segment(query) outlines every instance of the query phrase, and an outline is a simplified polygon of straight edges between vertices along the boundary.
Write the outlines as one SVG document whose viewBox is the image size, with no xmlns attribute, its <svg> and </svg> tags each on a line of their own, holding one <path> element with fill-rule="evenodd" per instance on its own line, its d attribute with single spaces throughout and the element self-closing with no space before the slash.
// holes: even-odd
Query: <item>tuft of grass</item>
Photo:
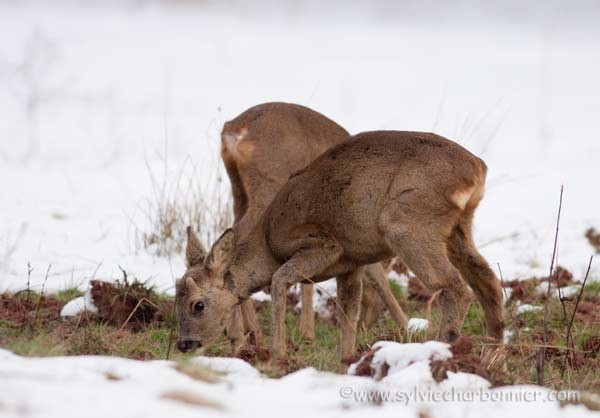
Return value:
<svg viewBox="0 0 600 418">
<path fill-rule="evenodd" d="M 396 281 L 392 280 L 388 280 L 391 290 L 395 297 L 399 300 L 403 300 L 404 298 L 404 291 L 403 287 L 399 285 Z"/>
<path fill-rule="evenodd" d="M 74 287 L 72 288 L 68 288 L 60 291 L 54 294 L 53 297 L 60 301 L 65 303 L 76 298 L 84 295 L 84 292 Z"/>
<path fill-rule="evenodd" d="M 199 183 L 202 176 L 198 174 L 197 165 L 189 160 L 177 170 L 171 170 L 163 155 L 165 164 L 158 174 L 146 160 L 148 173 L 152 186 L 152 196 L 142 200 L 138 206 L 142 215 L 142 222 L 139 226 L 132 218 L 131 223 L 134 229 L 134 251 L 144 250 L 154 255 L 163 257 L 183 253 L 187 235 L 186 228 L 191 225 L 203 243 L 207 245 L 215 241 L 222 232 L 233 223 L 233 203 L 228 184 L 224 183 L 220 175 L 207 189 L 205 182 Z"/>
</svg>

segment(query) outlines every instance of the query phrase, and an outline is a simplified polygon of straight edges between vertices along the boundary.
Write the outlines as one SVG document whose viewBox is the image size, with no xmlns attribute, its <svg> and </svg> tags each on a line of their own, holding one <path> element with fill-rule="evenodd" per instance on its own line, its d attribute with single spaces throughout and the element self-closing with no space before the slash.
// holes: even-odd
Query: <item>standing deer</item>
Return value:
<svg viewBox="0 0 600 418">
<path fill-rule="evenodd" d="M 178 284 L 178 290 L 184 290 L 186 303 L 194 313 L 193 345 L 207 344 L 223 331 L 224 324 L 235 306 L 245 301 L 256 290 L 271 284 L 272 299 L 273 357 L 286 356 L 285 312 L 287 287 L 308 280 L 316 282 L 336 276 L 338 284 L 338 297 L 341 309 L 341 357 L 344 362 L 354 355 L 362 286 L 361 275 L 365 265 L 398 256 L 432 291 L 440 290 L 438 301 L 442 314 L 438 338 L 451 342 L 458 337 L 471 299 L 470 286 L 483 307 L 488 335 L 501 341 L 503 333 L 503 311 L 501 287 L 495 275 L 474 244 L 471 231 L 474 212 L 483 196 L 487 168 L 484 162 L 454 142 L 430 133 L 379 131 L 359 134 L 327 151 L 286 183 L 253 227 L 244 231 L 237 225 L 223 233 L 203 262 L 190 266 Z"/>
<path fill-rule="evenodd" d="M 351 135 L 339 125 L 317 112 L 299 105 L 283 103 L 266 103 L 252 107 L 224 125 L 222 132 L 221 155 L 231 182 L 234 207 L 234 223 L 244 236 L 256 223 L 276 194 L 294 173 L 302 169 L 328 149 L 348 139 Z M 366 295 L 362 308 L 362 327 L 368 329 L 386 306 L 395 320 L 402 327 L 406 327 L 407 319 L 390 289 L 387 278 L 380 265 L 376 264 L 365 268 L 364 290 Z M 228 323 L 227 335 L 239 346 L 244 329 L 258 339 L 260 335 L 252 301 L 248 300 L 241 304 L 241 308 Z M 314 338 L 313 284 L 302 284 L 301 289 L 301 301 L 300 334 L 303 339 L 310 340 Z M 188 241 L 194 240 L 194 245 L 188 247 L 188 265 L 195 265 L 205 257 L 205 252 L 199 242 L 188 234 Z M 193 329 L 187 325 L 187 315 L 191 310 L 182 309 L 180 315 L 180 341 L 186 341 Z M 179 346 L 184 351 L 191 347 L 182 342 Z M 243 318 L 243 325 L 235 323 Z"/>
</svg>

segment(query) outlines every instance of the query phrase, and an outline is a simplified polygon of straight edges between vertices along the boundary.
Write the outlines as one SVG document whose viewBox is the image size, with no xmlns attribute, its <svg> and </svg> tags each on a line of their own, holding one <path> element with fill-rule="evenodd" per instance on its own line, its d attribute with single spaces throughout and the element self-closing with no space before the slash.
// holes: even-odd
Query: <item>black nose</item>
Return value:
<svg viewBox="0 0 600 418">
<path fill-rule="evenodd" d="M 182 352 L 187 352 L 200 346 L 200 344 L 198 341 L 188 340 L 179 340 L 177 344 L 177 348 Z"/>
</svg>

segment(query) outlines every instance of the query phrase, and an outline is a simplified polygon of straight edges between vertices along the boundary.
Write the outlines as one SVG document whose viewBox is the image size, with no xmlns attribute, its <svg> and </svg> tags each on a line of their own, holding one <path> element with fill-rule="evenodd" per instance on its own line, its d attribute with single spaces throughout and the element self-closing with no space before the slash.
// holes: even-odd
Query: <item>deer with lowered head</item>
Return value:
<svg viewBox="0 0 600 418">
<path fill-rule="evenodd" d="M 348 139 L 350 134 L 335 122 L 319 113 L 300 105 L 274 102 L 262 104 L 252 107 L 224 125 L 221 136 L 221 155 L 231 183 L 234 207 L 234 223 L 240 235 L 246 235 L 255 225 L 276 194 L 292 175 L 306 166 L 326 150 Z M 393 294 L 381 265 L 379 263 L 365 267 L 360 324 L 361 328 L 368 329 L 386 306 L 392 317 L 400 326 L 405 328 L 407 319 Z M 239 347 L 244 342 L 246 333 L 253 337 L 256 344 L 261 337 L 252 301 L 247 299 L 235 311 L 227 322 L 226 330 L 234 345 Z M 179 323 L 179 348 L 184 351 L 194 348 L 194 311 L 186 296 L 193 294 L 196 284 L 189 281 L 190 287 L 183 283 L 178 287 Z M 308 283 L 301 286 L 300 336 L 309 341 L 314 338 L 313 285 Z M 188 236 L 187 264 L 193 266 L 204 260 L 206 254 L 200 243 L 189 231 Z"/>
<path fill-rule="evenodd" d="M 195 310 L 196 344 L 206 344 L 221 333 L 234 307 L 244 302 L 257 289 L 270 285 L 272 298 L 273 357 L 286 356 L 285 312 L 287 287 L 308 280 L 316 282 L 336 276 L 338 285 L 338 299 L 341 310 L 341 356 L 343 361 L 353 358 L 362 287 L 361 276 L 364 266 L 397 256 L 432 290 L 440 290 L 438 301 L 442 314 L 438 336 L 441 340 L 452 341 L 458 337 L 471 299 L 470 286 L 484 309 L 487 334 L 501 342 L 503 333 L 503 311 L 501 287 L 495 275 L 474 244 L 471 231 L 474 212 L 483 196 L 487 168 L 484 162 L 454 142 L 434 134 L 413 132 L 379 131 L 359 134 L 327 151 L 286 183 L 252 229 L 242 234 L 237 226 L 224 232 L 203 262 L 189 267 L 179 284 L 194 286 L 191 301 Z"/>
</svg>

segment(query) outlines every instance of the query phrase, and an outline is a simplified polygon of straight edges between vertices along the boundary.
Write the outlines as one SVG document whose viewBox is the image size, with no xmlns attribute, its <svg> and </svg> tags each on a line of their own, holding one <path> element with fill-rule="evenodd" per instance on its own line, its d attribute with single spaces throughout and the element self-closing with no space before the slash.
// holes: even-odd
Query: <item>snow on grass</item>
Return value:
<svg viewBox="0 0 600 418">
<path fill-rule="evenodd" d="M 256 301 L 259 302 L 270 302 L 271 300 L 271 295 L 261 290 L 261 291 L 255 293 L 250 296 L 251 299 Z"/>
<path fill-rule="evenodd" d="M 419 332 L 427 330 L 429 327 L 429 322 L 427 319 L 419 318 L 410 318 L 407 325 L 407 331 L 410 332 Z"/>
<path fill-rule="evenodd" d="M 537 312 L 543 310 L 543 307 L 530 305 L 531 304 L 523 304 L 519 306 L 518 305 L 516 312 L 517 315 L 519 315 L 531 312 Z"/>
<path fill-rule="evenodd" d="M 91 290 L 88 288 L 84 295 L 76 298 L 66 303 L 61 310 L 60 316 L 65 317 L 72 316 L 76 316 L 83 312 L 87 311 L 93 313 L 97 313 L 98 311 L 97 307 L 94 304 L 92 299 Z"/>
<path fill-rule="evenodd" d="M 579 293 L 581 289 L 581 285 L 576 284 L 560 287 L 560 289 L 555 286 L 551 286 L 550 295 L 555 298 L 564 297 L 570 297 L 575 295 Z M 536 288 L 536 292 L 540 295 L 546 295 L 548 291 L 548 282 L 538 284 Z"/>
<path fill-rule="evenodd" d="M 430 360 L 445 360 L 452 357 L 449 344 L 436 341 L 428 341 L 424 343 L 412 343 L 404 344 L 388 341 L 379 341 L 372 346 L 374 353 L 370 361 L 370 365 L 374 372 L 375 379 L 378 380 L 384 377 L 383 368 L 388 366 L 387 373 L 392 375 L 402 370 L 411 364 L 423 362 L 428 366 Z M 355 374 L 359 364 L 363 361 L 367 360 L 367 356 L 363 356 L 358 362 L 350 366 L 349 370 L 349 374 Z"/>
<path fill-rule="evenodd" d="M 560 407 L 559 403 L 551 398 L 552 391 L 534 386 L 518 386 L 489 389 L 489 383 L 480 377 L 464 373 L 449 373 L 447 380 L 437 383 L 431 378 L 428 357 L 447 358 L 451 355 L 445 344 L 431 342 L 422 344 L 378 343 L 380 357 L 393 364 L 386 377 L 379 381 L 366 377 L 321 372 L 311 368 L 303 369 L 278 379 L 267 378 L 242 360 L 227 358 L 213 359 L 202 357 L 192 358 L 189 362 L 218 371 L 217 381 L 196 379 L 178 371 L 172 361 L 142 361 L 100 356 L 25 358 L 0 349 L 0 414 L 7 418 L 26 416 L 33 418 L 104 418 L 108 416 L 158 418 L 171 417 L 243 417 L 260 415 L 265 418 L 286 417 L 290 418 L 321 417 L 407 416 L 414 417 L 425 411 L 434 418 L 467 417 L 535 416 L 556 417 L 592 417 L 594 413 L 581 406 Z M 530 397 L 528 401 L 522 400 L 525 393 Z"/>
<path fill-rule="evenodd" d="M 329 317 L 332 313 L 331 307 L 328 304 L 329 300 L 336 297 L 337 293 L 337 283 L 335 279 L 331 279 L 314 284 L 313 308 L 316 313 L 322 317 L 325 318 Z M 300 285 L 294 286 L 292 291 L 296 293 L 299 298 L 301 289 Z M 297 312 L 301 310 L 302 306 L 302 302 L 300 299 L 294 307 Z"/>
<path fill-rule="evenodd" d="M 234 358 L 210 357 L 199 356 L 191 359 L 189 363 L 196 365 L 202 366 L 214 371 L 221 373 L 230 377 L 236 377 L 255 378 L 260 377 L 261 373 L 245 361 L 240 359 Z"/>
<path fill-rule="evenodd" d="M 510 329 L 505 329 L 504 332 L 503 337 L 503 341 L 505 345 L 509 344 L 514 334 L 514 331 Z"/>
</svg>

